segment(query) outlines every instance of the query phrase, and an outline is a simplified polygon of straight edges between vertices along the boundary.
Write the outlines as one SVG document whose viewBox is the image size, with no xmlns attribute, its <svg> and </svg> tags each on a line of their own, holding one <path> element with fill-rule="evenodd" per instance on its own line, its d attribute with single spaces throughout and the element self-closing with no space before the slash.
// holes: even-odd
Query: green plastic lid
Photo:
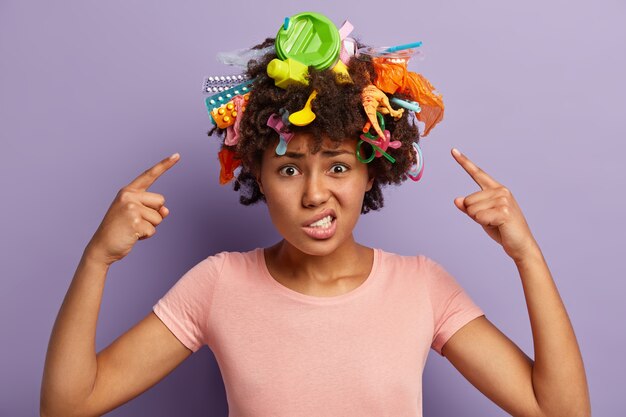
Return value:
<svg viewBox="0 0 626 417">
<path fill-rule="evenodd" d="M 285 20 L 285 24 L 281 25 L 276 37 L 275 45 L 277 56 L 281 59 L 291 58 L 318 70 L 322 70 L 331 67 L 338 59 L 341 47 L 341 41 L 338 29 L 328 18 L 318 13 L 310 12 L 298 13 Z"/>
</svg>

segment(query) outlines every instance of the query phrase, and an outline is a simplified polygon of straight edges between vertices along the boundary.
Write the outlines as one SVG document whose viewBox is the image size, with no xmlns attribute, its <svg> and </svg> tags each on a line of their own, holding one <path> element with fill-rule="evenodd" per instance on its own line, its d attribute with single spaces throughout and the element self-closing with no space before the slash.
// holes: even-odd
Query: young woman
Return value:
<svg viewBox="0 0 626 417">
<path fill-rule="evenodd" d="M 248 74 L 255 82 L 236 131 L 221 129 L 217 132 L 227 136 L 221 153 L 222 177 L 228 179 L 238 160 L 242 166 L 234 184 L 244 205 L 264 201 L 282 239 L 273 246 L 245 252 L 223 252 L 207 257 L 186 273 L 145 318 L 103 350 L 95 353 L 96 324 L 108 267 L 128 254 L 137 241 L 151 237 L 168 213 L 164 197 L 147 189 L 180 159 L 178 153 L 157 163 L 120 190 L 83 254 L 52 331 L 42 383 L 41 414 L 45 416 L 97 416 L 114 409 L 150 388 L 206 343 L 214 353 L 224 378 L 231 416 L 422 416 L 421 375 L 430 347 L 448 359 L 475 387 L 512 416 L 590 416 L 590 404 L 584 367 L 572 326 L 540 249 L 510 191 L 454 149 L 452 156 L 481 189 L 453 203 L 499 243 L 518 268 L 527 303 L 534 344 L 533 361 L 487 319 L 482 311 L 440 264 L 422 255 L 402 256 L 356 243 L 352 233 L 361 213 L 382 208 L 381 186 L 416 177 L 410 168 L 420 159 L 418 126 L 405 114 L 384 114 L 383 97 L 374 120 L 368 115 L 369 98 L 362 93 L 380 81 L 374 63 L 352 57 L 346 61 L 349 77 L 341 80 L 335 71 L 308 67 L 307 82 L 282 88 L 265 70 L 278 55 L 271 50 L 249 64 Z M 305 108 L 309 104 L 308 124 L 290 116 Z M 369 121 L 374 133 L 363 139 L 363 125 Z M 269 39 L 255 50 L 271 47 L 275 40 Z M 280 119 L 287 128 L 269 122 Z"/>
</svg>

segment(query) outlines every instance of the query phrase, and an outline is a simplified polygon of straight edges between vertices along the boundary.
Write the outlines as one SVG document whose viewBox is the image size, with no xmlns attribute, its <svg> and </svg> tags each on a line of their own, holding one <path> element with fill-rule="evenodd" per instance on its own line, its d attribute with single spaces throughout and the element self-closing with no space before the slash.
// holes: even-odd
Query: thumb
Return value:
<svg viewBox="0 0 626 417">
<path fill-rule="evenodd" d="M 462 212 L 467 214 L 464 204 L 464 198 L 462 197 L 456 197 L 454 201 L 455 206 Z"/>
</svg>

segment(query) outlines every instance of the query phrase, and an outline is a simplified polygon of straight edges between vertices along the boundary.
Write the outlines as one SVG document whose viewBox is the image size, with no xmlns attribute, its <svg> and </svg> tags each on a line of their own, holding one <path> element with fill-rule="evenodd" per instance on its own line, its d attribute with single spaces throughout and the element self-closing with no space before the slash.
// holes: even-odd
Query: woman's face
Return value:
<svg viewBox="0 0 626 417">
<path fill-rule="evenodd" d="M 365 192 L 371 190 L 373 179 L 368 178 L 367 165 L 358 161 L 355 154 L 357 139 L 347 139 L 338 147 L 333 149 L 331 140 L 324 140 L 321 150 L 315 154 L 311 154 L 312 138 L 308 133 L 298 133 L 290 140 L 285 155 L 277 155 L 274 146 L 265 150 L 259 177 L 259 185 L 265 197 L 271 218 L 274 225 L 285 240 L 302 252 L 312 255 L 326 255 L 332 253 L 343 244 L 352 242 L 352 232 L 360 215 Z"/>
</svg>

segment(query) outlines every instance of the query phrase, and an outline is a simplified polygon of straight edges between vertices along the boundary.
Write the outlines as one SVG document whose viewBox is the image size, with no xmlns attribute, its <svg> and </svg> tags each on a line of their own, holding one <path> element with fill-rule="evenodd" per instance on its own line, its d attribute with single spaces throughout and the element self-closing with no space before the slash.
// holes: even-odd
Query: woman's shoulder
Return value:
<svg viewBox="0 0 626 417">
<path fill-rule="evenodd" d="M 374 250 L 379 252 L 380 254 L 381 263 L 387 266 L 392 266 L 410 268 L 425 271 L 442 268 L 441 264 L 431 257 L 421 252 L 416 252 L 412 254 L 402 254 L 378 248 L 374 248 Z"/>
<path fill-rule="evenodd" d="M 375 252 L 379 252 L 381 257 L 383 261 L 390 262 L 417 262 L 419 263 L 428 261 L 432 261 L 432 259 L 423 254 L 418 252 L 411 254 L 402 254 L 390 251 L 380 248 L 373 248 Z"/>
<path fill-rule="evenodd" d="M 212 277 L 216 279 L 225 272 L 230 273 L 234 271 L 239 272 L 242 270 L 248 270 L 258 268 L 259 260 L 258 262 L 259 251 L 262 249 L 256 248 L 248 251 L 223 251 L 214 253 L 206 256 L 198 261 L 186 272 L 187 280 L 191 280 L 193 276 L 196 279 L 207 279 L 207 277 Z"/>
<path fill-rule="evenodd" d="M 248 250 L 238 251 L 224 251 L 216 252 L 212 254 L 207 256 L 204 260 L 217 261 L 223 261 L 242 260 L 246 259 L 251 260 L 255 260 L 262 254 L 263 248 L 257 248 L 259 247 Z"/>
<path fill-rule="evenodd" d="M 220 265 L 220 269 L 226 266 L 239 268 L 244 267 L 257 266 L 260 262 L 260 258 L 263 253 L 263 248 L 258 247 L 249 250 L 239 251 L 222 251 L 209 255 L 200 262 L 206 264 Z"/>
</svg>

